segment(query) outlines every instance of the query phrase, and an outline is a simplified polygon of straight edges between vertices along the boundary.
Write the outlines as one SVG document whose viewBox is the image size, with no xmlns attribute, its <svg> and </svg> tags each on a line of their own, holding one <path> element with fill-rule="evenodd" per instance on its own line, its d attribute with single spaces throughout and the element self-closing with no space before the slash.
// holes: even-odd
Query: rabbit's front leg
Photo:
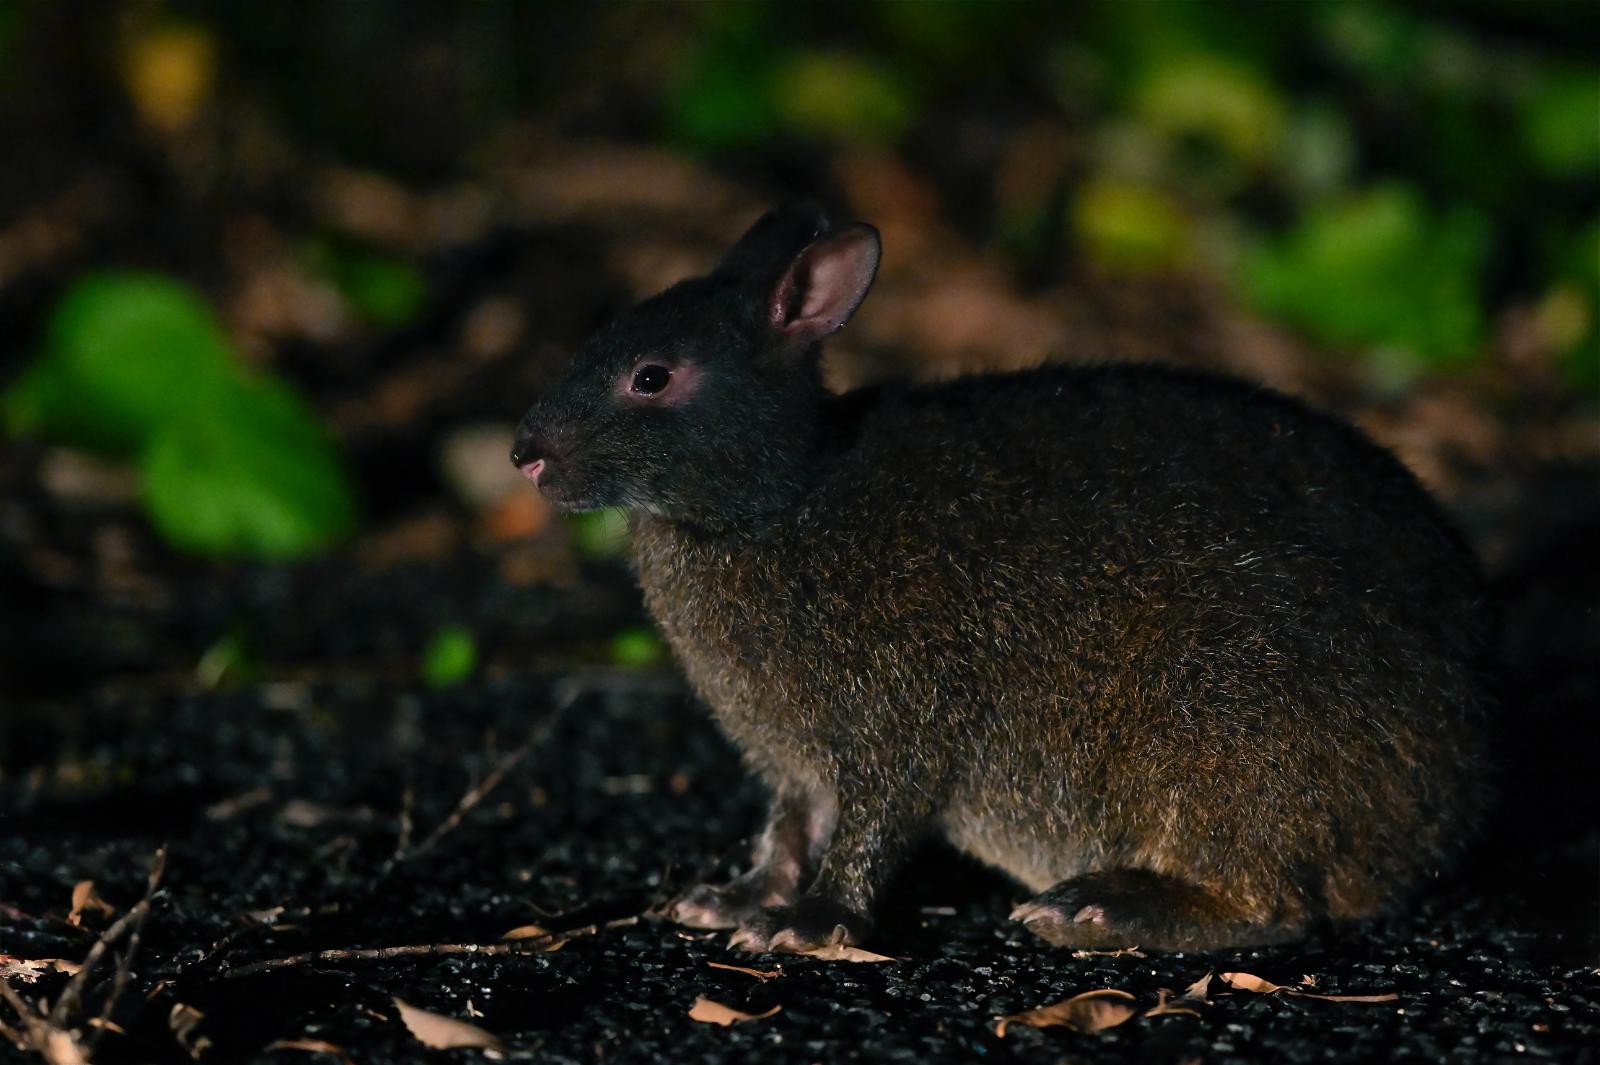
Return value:
<svg viewBox="0 0 1600 1065">
<path fill-rule="evenodd" d="M 835 814 L 831 800 L 818 799 L 795 787 L 783 786 L 776 789 L 769 809 L 768 822 L 753 848 L 751 868 L 726 884 L 698 884 L 672 903 L 667 912 L 668 919 L 688 927 L 719 929 L 738 927 L 767 908 L 795 902 L 803 879 L 815 866 L 816 860 L 831 833 Z"/>
<path fill-rule="evenodd" d="M 879 893 L 925 821 L 925 812 L 906 800 L 909 795 L 843 795 L 837 805 L 838 820 L 814 880 L 804 894 L 793 901 L 765 908 L 741 923 L 730 944 L 754 952 L 805 952 L 831 945 L 853 945 L 865 940 L 872 930 L 869 915 Z M 900 793 L 916 791 L 902 788 Z"/>
</svg>

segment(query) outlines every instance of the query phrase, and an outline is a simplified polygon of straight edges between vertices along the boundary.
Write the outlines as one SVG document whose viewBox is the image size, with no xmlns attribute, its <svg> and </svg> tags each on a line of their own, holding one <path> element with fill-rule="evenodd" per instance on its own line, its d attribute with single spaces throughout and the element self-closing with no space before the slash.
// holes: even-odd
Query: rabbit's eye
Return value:
<svg viewBox="0 0 1600 1065">
<path fill-rule="evenodd" d="M 665 366 L 650 364 L 639 367 L 634 374 L 632 384 L 632 391 L 644 395 L 655 395 L 665 388 L 671 378 L 671 371 Z"/>
</svg>

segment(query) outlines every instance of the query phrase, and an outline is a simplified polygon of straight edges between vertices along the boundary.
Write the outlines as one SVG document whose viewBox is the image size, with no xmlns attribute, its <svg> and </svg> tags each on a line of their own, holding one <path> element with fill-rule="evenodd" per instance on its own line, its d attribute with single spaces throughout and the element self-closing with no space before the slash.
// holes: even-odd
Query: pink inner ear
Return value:
<svg viewBox="0 0 1600 1065">
<path fill-rule="evenodd" d="M 876 232 L 867 227 L 856 227 L 843 233 L 816 242 L 802 253 L 773 292 L 769 309 L 770 320 L 787 333 L 810 339 L 820 339 L 842 326 L 861 302 L 876 273 L 879 255 Z"/>
<path fill-rule="evenodd" d="M 829 309 L 849 300 L 854 271 L 851 265 L 841 256 L 824 256 L 809 265 L 808 276 L 800 281 L 804 295 L 796 319 L 810 319 L 826 315 Z"/>
</svg>

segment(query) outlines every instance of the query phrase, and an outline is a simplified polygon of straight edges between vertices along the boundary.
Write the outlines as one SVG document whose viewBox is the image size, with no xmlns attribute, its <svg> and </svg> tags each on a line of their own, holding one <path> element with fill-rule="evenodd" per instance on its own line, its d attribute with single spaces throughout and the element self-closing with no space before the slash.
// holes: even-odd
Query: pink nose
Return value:
<svg viewBox="0 0 1600 1065">
<path fill-rule="evenodd" d="M 541 459 L 523 465 L 521 469 L 525 476 L 537 487 L 538 481 L 545 467 L 545 460 Z"/>
</svg>

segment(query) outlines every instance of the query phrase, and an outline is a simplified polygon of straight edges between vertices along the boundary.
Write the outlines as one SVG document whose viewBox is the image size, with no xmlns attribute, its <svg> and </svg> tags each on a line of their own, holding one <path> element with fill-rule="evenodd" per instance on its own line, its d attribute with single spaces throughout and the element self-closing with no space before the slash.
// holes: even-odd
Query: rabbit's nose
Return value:
<svg viewBox="0 0 1600 1065">
<path fill-rule="evenodd" d="M 510 456 L 512 464 L 524 470 L 539 458 L 540 442 L 535 436 L 530 435 L 521 437 L 516 440 Z M 542 460 L 538 463 L 542 466 Z"/>
<path fill-rule="evenodd" d="M 539 479 L 545 468 L 546 463 L 544 459 L 539 459 L 520 466 L 521 471 L 537 488 Z"/>
</svg>

